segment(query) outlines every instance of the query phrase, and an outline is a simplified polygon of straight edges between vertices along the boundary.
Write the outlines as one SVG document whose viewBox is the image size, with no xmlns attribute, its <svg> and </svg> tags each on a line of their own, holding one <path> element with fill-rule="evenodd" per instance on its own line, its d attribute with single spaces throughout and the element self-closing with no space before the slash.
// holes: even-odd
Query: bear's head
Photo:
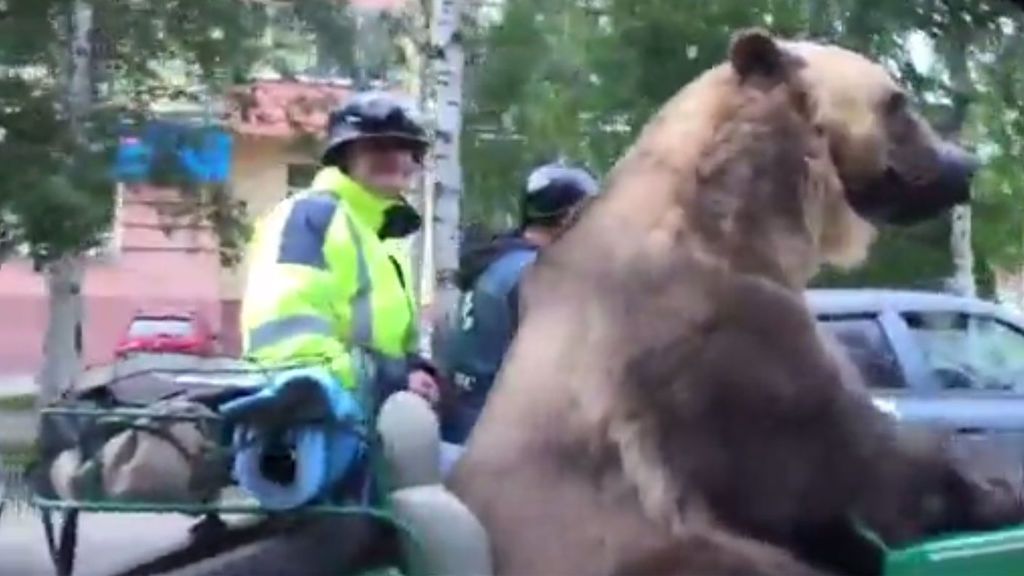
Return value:
<svg viewBox="0 0 1024 576">
<path fill-rule="evenodd" d="M 730 52 L 730 64 L 740 83 L 771 88 L 772 84 L 785 83 L 797 92 L 827 160 L 810 171 L 813 181 L 809 189 L 818 191 L 817 241 L 822 261 L 846 267 L 863 261 L 873 237 L 873 224 L 905 225 L 920 222 L 968 200 L 970 183 L 976 164 L 973 158 L 959 147 L 942 141 L 911 107 L 906 92 L 882 66 L 858 54 L 836 46 L 804 42 L 777 41 L 761 30 L 747 30 L 735 35 Z"/>
</svg>

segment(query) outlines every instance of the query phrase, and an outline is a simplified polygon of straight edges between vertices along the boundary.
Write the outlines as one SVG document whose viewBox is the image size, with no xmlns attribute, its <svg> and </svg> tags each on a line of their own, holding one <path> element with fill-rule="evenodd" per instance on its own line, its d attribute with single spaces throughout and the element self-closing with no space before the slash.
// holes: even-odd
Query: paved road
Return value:
<svg viewBox="0 0 1024 576">
<path fill-rule="evenodd" d="M 186 536 L 192 521 L 187 517 L 147 515 L 83 515 L 80 526 L 76 576 L 107 576 L 158 555 L 163 551 L 180 544 Z M 0 495 L 7 498 L 0 521 L 0 576 L 52 576 L 54 572 L 48 553 L 40 517 L 24 504 L 25 493 L 16 473 L 9 470 L 0 475 Z"/>
<path fill-rule="evenodd" d="M 154 557 L 181 544 L 194 520 L 183 516 L 143 515 L 83 515 L 81 519 L 75 576 L 108 576 Z M 0 576 L 52 576 L 54 572 L 49 559 L 41 522 L 35 514 L 23 511 L 5 511 L 0 519 Z"/>
<path fill-rule="evenodd" d="M 36 432 L 36 418 L 34 414 L 30 412 L 10 412 L 0 411 L 0 445 L 24 445 L 31 444 L 35 438 Z"/>
<path fill-rule="evenodd" d="M 129 569 L 185 545 L 189 536 L 189 530 L 196 522 L 198 518 L 173 514 L 81 514 L 80 519 L 75 576 L 109 576 Z M 0 520 L 0 576 L 53 576 L 54 572 L 47 547 L 40 516 L 27 506 L 27 492 L 19 474 L 12 470 L 0 470 L 0 500 L 7 499 Z M 228 502 L 241 503 L 246 499 L 238 490 L 225 492 L 224 496 Z M 246 516 L 231 515 L 224 518 L 230 524 L 251 522 Z"/>
<path fill-rule="evenodd" d="M 186 516 L 141 514 L 132 515 L 86 514 L 81 516 L 75 576 L 106 576 L 122 571 L 184 544 L 188 536 L 188 529 L 197 520 Z M 23 506 L 13 506 L 9 500 L 0 518 L 0 576 L 52 576 L 54 572 L 47 548 L 40 518 Z M 0 412 L 0 444 L 29 443 L 35 436 L 35 419 L 32 413 Z M 28 393 L 34 390 L 31 377 L 0 376 L 0 397 Z M 177 359 L 160 357 L 158 364 L 176 368 Z M 155 362 L 147 357 L 134 361 L 149 368 Z M 4 471 L 0 469 L 0 498 L 4 493 Z"/>
</svg>

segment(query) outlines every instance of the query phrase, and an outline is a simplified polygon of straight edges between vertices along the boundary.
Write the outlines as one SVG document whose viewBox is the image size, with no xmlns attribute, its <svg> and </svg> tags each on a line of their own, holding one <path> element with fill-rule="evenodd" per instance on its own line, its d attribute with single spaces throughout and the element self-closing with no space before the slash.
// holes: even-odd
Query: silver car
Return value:
<svg viewBox="0 0 1024 576">
<path fill-rule="evenodd" d="M 861 289 L 809 289 L 806 298 L 820 325 L 842 344 L 870 387 L 876 406 L 903 421 L 939 427 L 955 432 L 959 445 L 986 446 L 985 452 L 1024 465 L 1024 319 L 997 304 L 979 299 L 932 292 Z"/>
</svg>

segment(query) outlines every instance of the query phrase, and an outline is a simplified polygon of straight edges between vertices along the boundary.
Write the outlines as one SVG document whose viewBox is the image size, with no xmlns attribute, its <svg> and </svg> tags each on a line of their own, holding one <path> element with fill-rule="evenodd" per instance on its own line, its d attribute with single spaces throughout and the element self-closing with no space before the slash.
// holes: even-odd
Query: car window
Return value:
<svg viewBox="0 0 1024 576">
<path fill-rule="evenodd" d="M 133 338 L 138 337 L 165 336 L 186 336 L 194 333 L 193 325 L 191 320 L 186 318 L 180 318 L 167 317 L 163 318 L 137 318 L 132 321 L 128 331 L 128 336 Z"/>
<path fill-rule="evenodd" d="M 916 312 L 903 315 L 923 354 L 928 366 L 944 388 L 952 389 L 1001 390 L 1024 389 L 1024 333 L 1012 326 L 994 318 L 958 312 Z"/>
<path fill-rule="evenodd" d="M 895 353 L 878 319 L 873 316 L 831 316 L 819 318 L 819 322 L 842 346 L 868 386 L 874 388 L 902 388 L 906 385 Z"/>
</svg>

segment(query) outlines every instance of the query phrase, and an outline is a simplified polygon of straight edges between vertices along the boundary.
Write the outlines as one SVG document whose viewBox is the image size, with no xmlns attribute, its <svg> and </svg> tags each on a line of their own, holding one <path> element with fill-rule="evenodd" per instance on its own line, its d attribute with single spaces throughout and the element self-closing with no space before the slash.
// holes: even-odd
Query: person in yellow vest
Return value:
<svg viewBox="0 0 1024 576">
<path fill-rule="evenodd" d="M 342 386 L 355 391 L 369 378 L 376 406 L 394 391 L 409 389 L 434 404 L 440 395 L 434 366 L 417 355 L 417 309 L 407 253 L 402 249 L 401 240 L 419 230 L 421 218 L 402 196 L 421 167 L 429 141 L 413 110 L 394 95 L 375 91 L 356 94 L 328 116 L 328 143 L 322 157 L 322 166 L 309 189 L 281 201 L 257 224 L 249 248 L 249 271 L 242 307 L 243 354 L 262 366 L 325 364 Z"/>
</svg>

